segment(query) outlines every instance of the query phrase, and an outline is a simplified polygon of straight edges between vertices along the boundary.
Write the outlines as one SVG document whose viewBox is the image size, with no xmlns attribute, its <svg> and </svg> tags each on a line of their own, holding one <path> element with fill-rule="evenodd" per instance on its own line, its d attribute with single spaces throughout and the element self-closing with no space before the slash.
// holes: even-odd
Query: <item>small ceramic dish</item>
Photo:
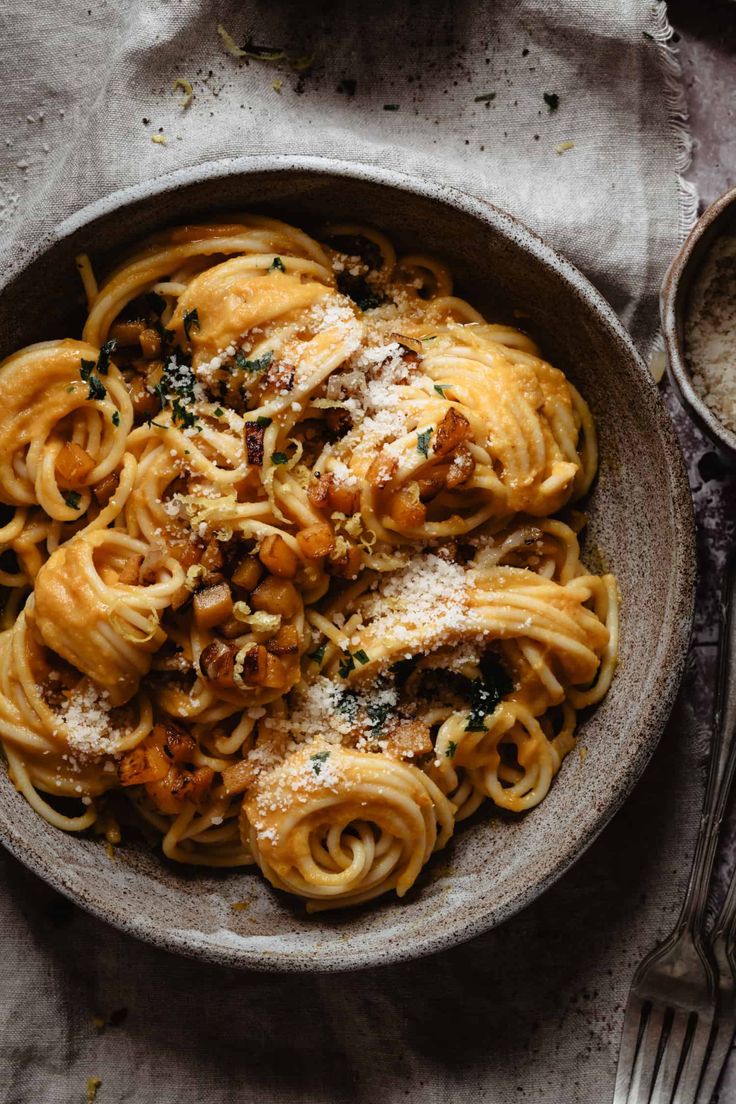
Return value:
<svg viewBox="0 0 736 1104">
<path fill-rule="evenodd" d="M 691 295 L 698 277 L 716 240 L 724 234 L 736 234 L 736 187 L 717 199 L 702 215 L 673 260 L 663 282 L 660 300 L 662 330 L 666 348 L 668 375 L 683 405 L 697 425 L 716 447 L 722 456 L 732 464 L 736 464 L 736 434 L 722 423 L 695 388 L 685 350 L 685 328 Z"/>
<path fill-rule="evenodd" d="M 253 210 L 278 216 L 308 230 L 330 219 L 366 222 L 384 230 L 403 251 L 429 250 L 447 261 L 459 291 L 491 319 L 520 323 L 540 342 L 544 354 L 576 383 L 592 408 L 600 441 L 600 475 L 584 507 L 588 517 L 585 556 L 617 574 L 622 597 L 621 666 L 603 703 L 582 720 L 578 744 L 587 754 L 570 753 L 543 804 L 518 819 L 485 816 L 461 828 L 405 900 L 387 896 L 360 910 L 307 916 L 302 907 L 276 894 L 254 870 L 220 872 L 171 864 L 144 846 L 127 840 L 111 863 L 99 841 L 58 831 L 40 818 L 16 791 L 0 765 L 0 840 L 26 865 L 88 910 L 128 932 L 175 951 L 222 964 L 283 971 L 343 970 L 390 963 L 438 951 L 506 920 L 553 883 L 588 847 L 628 795 L 658 742 L 678 688 L 687 653 L 693 604 L 694 542 L 691 499 L 677 440 L 655 385 L 615 313 L 581 273 L 510 216 L 488 204 L 429 181 L 370 166 L 310 158 L 252 157 L 199 166 L 114 194 L 76 214 L 2 276 L 0 295 L 0 357 L 28 343 L 79 330 L 81 297 L 74 257 L 88 251 L 100 273 L 134 243 L 152 232 L 217 212 Z"/>
</svg>

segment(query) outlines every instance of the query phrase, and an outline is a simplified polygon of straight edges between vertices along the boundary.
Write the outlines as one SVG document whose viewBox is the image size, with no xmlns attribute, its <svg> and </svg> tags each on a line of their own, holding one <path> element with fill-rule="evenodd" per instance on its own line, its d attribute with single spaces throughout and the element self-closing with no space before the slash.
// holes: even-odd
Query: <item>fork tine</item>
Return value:
<svg viewBox="0 0 736 1104">
<path fill-rule="evenodd" d="M 672 1104 L 695 1104 L 698 1094 L 698 1090 L 704 1066 L 712 1040 L 713 1026 L 713 1014 L 699 1017 L 694 1029 L 691 1042 Z"/>
<path fill-rule="evenodd" d="M 684 1011 L 675 1011 L 672 1015 L 669 1031 L 665 1040 L 665 1046 L 651 1097 L 651 1104 L 672 1104 L 673 1093 L 689 1049 L 697 1020 L 697 1015 Z"/>
<path fill-rule="evenodd" d="M 658 1005 L 650 1004 L 633 1071 L 628 1100 L 630 1104 L 649 1104 L 652 1090 L 665 1049 L 672 1016 L 671 1010 L 665 1009 Z"/>
<path fill-rule="evenodd" d="M 646 1004 L 631 990 L 629 995 L 625 1012 L 615 1085 L 613 1104 L 627 1104 L 633 1071 L 646 1024 L 650 1006 Z"/>
<path fill-rule="evenodd" d="M 734 1034 L 734 1022 L 732 1018 L 725 1018 L 718 1023 L 717 1029 L 710 1054 L 705 1067 L 697 1097 L 697 1104 L 710 1104 L 723 1068 L 730 1052 Z"/>
</svg>

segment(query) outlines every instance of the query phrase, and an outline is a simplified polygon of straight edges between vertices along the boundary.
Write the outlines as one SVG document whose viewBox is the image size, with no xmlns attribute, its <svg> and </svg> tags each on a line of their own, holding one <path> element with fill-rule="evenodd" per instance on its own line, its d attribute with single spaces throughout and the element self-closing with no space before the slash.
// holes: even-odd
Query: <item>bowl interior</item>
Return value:
<svg viewBox="0 0 736 1104">
<path fill-rule="evenodd" d="M 617 573 L 623 601 L 621 665 L 607 699 L 581 723 L 580 744 L 588 755 L 570 754 L 545 801 L 528 815 L 513 821 L 485 814 L 460 830 L 447 851 L 435 858 L 408 900 L 385 899 L 357 912 L 307 918 L 301 909 L 275 895 L 253 870 L 220 874 L 175 867 L 144 848 L 122 847 L 112 863 L 99 843 L 58 832 L 36 816 L 0 770 L 0 837 L 21 860 L 93 912 L 134 933 L 173 949 L 227 963 L 273 969 L 339 969 L 392 961 L 433 951 L 501 921 L 529 901 L 565 869 L 593 839 L 630 790 L 659 738 L 681 676 L 690 624 L 693 570 L 691 513 L 679 450 L 653 384 L 611 311 L 580 275 L 510 218 L 480 202 L 396 176 L 331 164 L 285 162 L 269 168 L 242 161 L 207 167 L 110 199 L 70 221 L 9 281 L 0 296 L 0 355 L 37 339 L 78 333 L 82 305 L 73 256 L 89 250 L 99 273 L 119 251 L 151 231 L 216 211 L 252 210 L 273 214 L 313 231 L 328 219 L 362 220 L 382 228 L 401 249 L 431 251 L 450 263 L 460 293 L 492 317 L 523 326 L 540 341 L 545 356 L 569 374 L 591 405 L 600 435 L 601 471 L 588 504 L 587 560 Z M 248 906 L 235 912 L 229 905 L 240 900 Z"/>
<path fill-rule="evenodd" d="M 724 457 L 732 463 L 736 463 L 736 434 L 720 421 L 695 388 L 686 352 L 685 328 L 695 284 L 717 239 L 722 236 L 736 234 L 736 188 L 717 199 L 702 216 L 683 245 L 668 273 L 663 286 L 661 307 L 663 330 L 667 347 L 669 374 L 686 408 L 702 430 L 713 442 Z"/>
</svg>

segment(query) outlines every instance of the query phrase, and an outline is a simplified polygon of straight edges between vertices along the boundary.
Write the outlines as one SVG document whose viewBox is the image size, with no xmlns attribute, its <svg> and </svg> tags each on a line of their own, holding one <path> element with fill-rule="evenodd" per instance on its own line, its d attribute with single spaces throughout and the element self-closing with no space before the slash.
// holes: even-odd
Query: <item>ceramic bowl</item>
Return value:
<svg viewBox="0 0 736 1104">
<path fill-rule="evenodd" d="M 570 754 L 542 805 L 514 821 L 487 812 L 459 830 L 447 850 L 434 858 L 410 895 L 401 902 L 390 896 L 360 910 L 308 917 L 299 905 L 274 893 L 255 870 L 221 873 L 175 866 L 145 848 L 122 846 L 112 863 L 98 841 L 62 833 L 37 817 L 0 770 L 0 839 L 21 861 L 83 907 L 129 933 L 183 954 L 230 965 L 282 971 L 351 969 L 412 958 L 445 948 L 508 919 L 555 881 L 596 837 L 630 792 L 659 739 L 678 688 L 686 656 L 692 613 L 694 546 L 690 496 L 675 435 L 650 376 L 613 311 L 584 277 L 536 236 L 500 209 L 441 186 L 366 166 L 311 158 L 243 158 L 200 166 L 107 197 L 65 222 L 6 278 L 0 296 L 0 355 L 39 339 L 77 333 L 82 316 L 74 255 L 88 250 L 99 271 L 129 245 L 154 230 L 218 211 L 252 210 L 274 214 L 310 229 L 327 219 L 360 220 L 383 228 L 401 249 L 428 250 L 447 260 L 456 277 L 458 290 L 492 318 L 523 324 L 540 342 L 546 356 L 570 376 L 591 405 L 600 435 L 601 472 L 589 501 L 588 562 L 617 573 L 623 601 L 620 668 L 605 701 L 581 722 L 580 743 L 588 755 Z M 248 906 L 235 912 L 230 905 L 240 900 Z"/>
<path fill-rule="evenodd" d="M 691 291 L 714 243 L 723 234 L 736 234 L 736 187 L 716 199 L 700 218 L 672 262 L 663 282 L 660 300 L 662 328 L 666 349 L 668 374 L 683 405 L 695 422 L 727 461 L 736 465 L 736 434 L 722 423 L 694 387 L 685 352 L 684 331 Z"/>
</svg>

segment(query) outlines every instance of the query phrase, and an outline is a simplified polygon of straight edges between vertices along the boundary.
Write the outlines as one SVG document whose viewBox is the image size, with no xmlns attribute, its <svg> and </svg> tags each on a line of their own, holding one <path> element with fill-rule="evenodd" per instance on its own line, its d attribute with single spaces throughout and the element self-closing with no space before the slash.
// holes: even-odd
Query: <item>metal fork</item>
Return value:
<svg viewBox="0 0 736 1104">
<path fill-rule="evenodd" d="M 736 1027 L 736 875 L 734 872 L 721 912 L 716 920 L 711 938 L 711 944 L 718 971 L 717 1020 L 709 1054 L 697 1098 L 697 1104 L 710 1104 L 730 1051 Z"/>
<path fill-rule="evenodd" d="M 614 1104 L 695 1104 L 707 1059 L 715 1050 L 719 970 L 704 930 L 707 899 L 720 829 L 736 765 L 736 566 L 736 554 L 729 558 L 724 578 L 716 707 L 708 779 L 694 857 L 683 905 L 672 933 L 641 962 L 633 978 L 626 1009 L 614 1094 Z M 728 962 L 728 941 L 724 933 L 725 953 Z M 728 1000 L 727 985 L 722 996 Z"/>
</svg>

